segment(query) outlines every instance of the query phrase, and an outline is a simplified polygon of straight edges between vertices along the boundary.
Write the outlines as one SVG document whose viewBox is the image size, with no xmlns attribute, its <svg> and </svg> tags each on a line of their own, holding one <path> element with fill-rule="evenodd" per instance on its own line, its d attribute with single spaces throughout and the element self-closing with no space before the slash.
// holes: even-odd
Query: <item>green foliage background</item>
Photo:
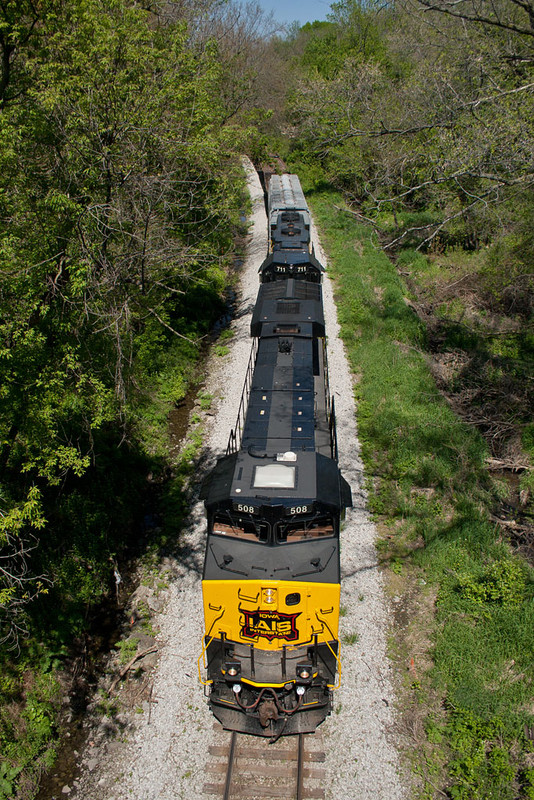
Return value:
<svg viewBox="0 0 534 800">
<path fill-rule="evenodd" d="M 74 639 L 86 630 L 91 608 L 114 589 L 113 570 L 148 537 L 141 524 L 154 492 L 174 468 L 169 458 L 167 418 L 170 407 L 181 402 L 194 381 L 204 338 L 223 309 L 227 271 L 244 201 L 240 155 L 254 140 L 248 122 L 232 122 L 228 99 L 220 89 L 228 82 L 229 70 L 216 39 L 193 29 L 194 12 L 186 15 L 161 2 L 143 6 L 133 0 L 9 1 L 0 7 L 0 48 L 3 56 L 0 78 L 0 555 L 0 797 L 32 796 L 39 775 L 51 762 L 60 691 L 54 676 Z M 178 473 L 168 508 L 166 537 L 178 519 L 182 481 Z"/>
</svg>

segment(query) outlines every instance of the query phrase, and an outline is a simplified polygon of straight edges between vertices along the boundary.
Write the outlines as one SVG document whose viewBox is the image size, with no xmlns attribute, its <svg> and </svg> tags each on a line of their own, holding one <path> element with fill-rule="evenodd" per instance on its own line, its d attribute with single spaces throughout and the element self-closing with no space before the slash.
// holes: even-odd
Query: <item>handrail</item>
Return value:
<svg viewBox="0 0 534 800">
<path fill-rule="evenodd" d="M 330 436 L 331 456 L 337 463 L 338 459 L 338 451 L 337 432 L 335 410 L 335 405 L 334 396 L 332 396 L 330 405 L 329 426 Z"/>
<path fill-rule="evenodd" d="M 330 645 L 329 641 L 325 641 L 325 643 L 331 652 L 335 659 L 337 663 L 337 684 L 327 684 L 328 688 L 333 690 L 337 690 L 340 686 L 341 682 L 341 674 L 342 670 L 340 657 L 336 653 Z"/>
<path fill-rule="evenodd" d="M 327 341 L 326 336 L 323 341 L 323 369 L 324 373 L 325 393 L 327 409 L 327 414 L 329 414 L 331 410 L 330 405 L 330 394 L 329 377 L 329 373 L 327 353 Z"/>
<path fill-rule="evenodd" d="M 341 670 L 342 672 L 340 656 L 335 652 L 327 640 L 325 638 L 325 643 L 331 652 L 335 659 L 337 663 L 338 671 L 337 680 L 337 684 L 327 684 L 328 688 L 335 690 L 339 688 L 341 681 Z M 326 620 L 322 619 L 316 611 L 315 614 L 316 617 L 321 624 L 327 628 L 330 635 L 335 642 L 336 636 L 334 635 L 332 630 Z"/>
<path fill-rule="evenodd" d="M 215 637 L 214 635 L 207 641 L 207 636 L 203 636 L 204 644 L 200 655 L 197 661 L 199 681 L 203 686 L 207 686 L 213 683 L 213 680 L 209 679 L 206 681 L 202 680 L 201 665 L 200 663 L 202 659 L 202 667 L 207 671 L 207 665 L 206 661 L 205 656 L 206 651 L 211 643 Z"/>
<path fill-rule="evenodd" d="M 252 343 L 252 347 L 246 372 L 244 385 L 240 401 L 235 427 L 231 429 L 226 451 L 226 456 L 235 453 L 240 449 L 249 397 L 252 385 L 252 381 L 258 348 L 258 341 L 255 337 Z"/>
<path fill-rule="evenodd" d="M 200 661 L 202 660 L 203 664 L 203 668 L 207 670 L 208 665 L 206 664 L 205 654 L 209 646 L 217 634 L 210 635 L 216 623 L 224 616 L 225 610 L 224 605 L 215 610 L 221 610 L 219 616 L 215 617 L 208 632 L 204 634 L 203 641 L 204 642 L 201 653 L 197 661 L 199 678 L 200 683 L 204 686 L 212 684 L 212 680 L 203 681 L 201 673 L 201 668 Z"/>
</svg>

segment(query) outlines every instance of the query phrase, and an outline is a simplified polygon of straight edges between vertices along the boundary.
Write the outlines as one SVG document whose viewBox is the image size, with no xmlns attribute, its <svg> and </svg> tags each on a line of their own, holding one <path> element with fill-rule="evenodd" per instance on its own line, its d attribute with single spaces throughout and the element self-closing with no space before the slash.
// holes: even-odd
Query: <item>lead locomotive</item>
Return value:
<svg viewBox="0 0 534 800">
<path fill-rule="evenodd" d="M 269 188 L 270 252 L 260 268 L 261 283 L 251 323 L 253 348 L 236 427 L 231 433 L 226 455 L 220 459 L 201 489 L 208 516 L 208 534 L 203 579 L 205 630 L 203 653 L 211 710 L 226 729 L 276 738 L 281 735 L 313 732 L 331 711 L 331 695 L 339 668 L 338 639 L 340 579 L 339 554 L 339 526 L 346 507 L 351 506 L 351 491 L 338 468 L 334 406 L 329 393 L 321 278 L 324 270 L 310 249 L 310 216 L 297 175 L 272 176 Z"/>
</svg>

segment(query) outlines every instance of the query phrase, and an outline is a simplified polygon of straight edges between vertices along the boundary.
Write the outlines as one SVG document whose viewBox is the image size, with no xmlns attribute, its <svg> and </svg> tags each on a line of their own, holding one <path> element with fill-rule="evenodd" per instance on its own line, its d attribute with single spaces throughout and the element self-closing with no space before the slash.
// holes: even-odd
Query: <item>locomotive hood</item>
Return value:
<svg viewBox="0 0 534 800">
<path fill-rule="evenodd" d="M 250 506 L 259 514 L 259 509 L 280 508 L 317 504 L 321 507 L 339 511 L 352 505 L 351 489 L 341 474 L 336 461 L 321 454 L 308 451 L 270 455 L 254 452 L 251 447 L 248 451 L 242 451 L 219 459 L 215 468 L 202 485 L 200 497 L 204 499 L 207 511 L 214 510 L 218 507 L 238 504 Z"/>
</svg>

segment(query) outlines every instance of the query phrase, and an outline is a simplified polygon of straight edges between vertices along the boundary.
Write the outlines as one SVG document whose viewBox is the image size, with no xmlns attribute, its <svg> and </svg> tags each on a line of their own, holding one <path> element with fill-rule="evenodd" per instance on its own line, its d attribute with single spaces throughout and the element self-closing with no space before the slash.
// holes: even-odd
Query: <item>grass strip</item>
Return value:
<svg viewBox="0 0 534 800">
<path fill-rule="evenodd" d="M 511 550 L 488 516 L 494 499 L 494 487 L 484 462 L 488 454 L 482 436 L 455 415 L 438 391 L 428 365 L 425 328 L 404 300 L 407 292 L 393 264 L 380 249 L 371 232 L 346 211 L 341 196 L 323 187 L 307 193 L 329 259 L 330 273 L 334 280 L 341 333 L 356 380 L 357 415 L 363 456 L 368 477 L 369 506 L 384 535 L 379 545 L 388 576 L 404 575 L 404 591 L 415 585 L 420 596 L 436 598 L 425 621 L 432 633 L 418 673 L 406 646 L 400 654 L 410 666 L 408 688 L 413 694 L 411 702 L 423 707 L 424 734 L 414 767 L 423 776 L 421 797 L 435 797 L 436 780 L 453 800 L 534 798 L 534 708 L 532 695 L 534 636 L 533 570 Z M 404 636 L 397 628 L 392 635 L 400 640 Z"/>
</svg>

